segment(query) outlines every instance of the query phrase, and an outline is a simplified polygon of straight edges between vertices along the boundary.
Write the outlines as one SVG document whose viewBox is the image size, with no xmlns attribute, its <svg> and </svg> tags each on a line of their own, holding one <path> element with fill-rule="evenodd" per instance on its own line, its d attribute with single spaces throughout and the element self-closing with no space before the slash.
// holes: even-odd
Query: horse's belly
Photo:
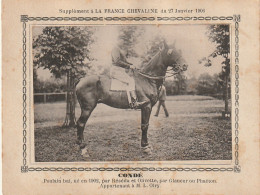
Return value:
<svg viewBox="0 0 260 195">
<path fill-rule="evenodd" d="M 116 91 L 118 92 L 112 91 L 108 91 L 110 92 L 107 92 L 106 96 L 102 98 L 100 102 L 112 107 L 117 108 L 125 109 L 130 108 L 129 105 L 127 95 L 125 91 Z"/>
<path fill-rule="evenodd" d="M 125 108 L 123 109 L 129 108 L 129 105 L 126 91 L 111 91 L 110 89 L 111 83 L 111 79 L 108 78 L 108 77 L 104 77 L 100 79 L 101 83 L 100 84 L 100 96 L 99 94 L 100 99 L 99 99 L 98 103 L 103 103 L 109 106 L 117 108 Z"/>
</svg>

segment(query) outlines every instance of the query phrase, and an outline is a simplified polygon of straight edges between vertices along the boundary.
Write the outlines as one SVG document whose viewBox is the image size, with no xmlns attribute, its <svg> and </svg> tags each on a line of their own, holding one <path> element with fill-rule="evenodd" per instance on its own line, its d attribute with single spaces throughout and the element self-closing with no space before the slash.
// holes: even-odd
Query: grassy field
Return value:
<svg viewBox="0 0 260 195">
<path fill-rule="evenodd" d="M 81 152 L 76 142 L 76 128 L 61 128 L 65 115 L 65 103 L 35 104 L 35 160 L 38 162 L 49 162 L 96 161 L 155 161 L 162 160 L 166 161 L 185 160 L 230 160 L 232 157 L 232 148 L 231 121 L 220 118 L 224 107 L 224 102 L 210 97 L 200 96 L 172 96 L 167 98 L 166 105 L 170 114 L 170 118 L 165 118 L 162 108 L 159 117 L 154 117 L 157 105 L 153 109 L 148 134 L 149 141 L 153 148 L 152 154 L 148 155 L 143 152 L 140 147 L 141 132 L 140 123 L 140 111 L 115 109 L 102 104 L 98 105 L 91 115 L 84 132 L 85 140 L 90 157 L 85 158 L 81 156 Z M 77 118 L 80 113 L 80 109 L 77 105 L 76 112 Z"/>
</svg>

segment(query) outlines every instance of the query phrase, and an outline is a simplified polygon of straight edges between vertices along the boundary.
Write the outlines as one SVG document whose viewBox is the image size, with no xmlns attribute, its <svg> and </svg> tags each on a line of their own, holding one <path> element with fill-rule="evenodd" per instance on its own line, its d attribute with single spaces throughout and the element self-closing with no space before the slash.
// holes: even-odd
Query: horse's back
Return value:
<svg viewBox="0 0 260 195">
<path fill-rule="evenodd" d="M 92 76 L 87 76 L 81 79 L 77 85 L 76 86 L 76 93 L 78 97 L 81 94 L 85 94 L 86 92 L 95 91 L 96 91 L 98 80 L 99 82 L 99 76 L 97 75 L 90 75 Z"/>
<path fill-rule="evenodd" d="M 97 83 L 99 80 L 99 76 L 97 75 L 90 75 L 92 76 L 88 76 L 81 78 L 81 79 L 77 85 L 76 86 L 76 90 L 78 90 L 84 87 L 84 88 L 89 86 L 93 86 L 92 85 Z"/>
</svg>

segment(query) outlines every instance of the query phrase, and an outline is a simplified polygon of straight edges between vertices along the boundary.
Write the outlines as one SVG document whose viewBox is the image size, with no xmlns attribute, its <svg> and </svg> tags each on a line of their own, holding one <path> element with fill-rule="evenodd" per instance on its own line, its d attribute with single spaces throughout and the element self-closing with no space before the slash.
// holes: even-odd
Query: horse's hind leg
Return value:
<svg viewBox="0 0 260 195">
<path fill-rule="evenodd" d="M 141 128 L 142 132 L 141 147 L 145 148 L 146 147 L 149 145 L 148 142 L 147 134 L 149 123 L 150 116 L 151 112 L 151 104 L 148 104 L 142 108 L 141 111 L 142 116 L 142 120 L 141 123 L 142 121 Z"/>
<path fill-rule="evenodd" d="M 81 109 L 81 114 L 77 122 L 77 142 L 80 146 L 81 149 L 85 147 L 85 143 L 83 143 L 84 139 L 84 138 L 83 134 L 86 123 L 95 107 L 96 107 L 97 102 L 93 96 L 92 98 L 90 94 L 87 99 L 79 99 L 79 101 Z"/>
</svg>

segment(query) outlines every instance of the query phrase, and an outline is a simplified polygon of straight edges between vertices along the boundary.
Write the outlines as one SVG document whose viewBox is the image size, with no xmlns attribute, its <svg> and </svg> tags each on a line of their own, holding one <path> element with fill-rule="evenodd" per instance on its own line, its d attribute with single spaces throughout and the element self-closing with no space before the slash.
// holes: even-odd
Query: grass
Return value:
<svg viewBox="0 0 260 195">
<path fill-rule="evenodd" d="M 156 105 L 153 109 L 148 134 L 150 144 L 153 146 L 153 153 L 149 155 L 144 154 L 140 147 L 141 134 L 140 123 L 140 111 L 114 109 L 102 104 L 98 105 L 91 115 L 84 132 L 85 141 L 87 145 L 89 156 L 88 158 L 83 158 L 76 142 L 76 128 L 61 128 L 65 115 L 65 103 L 39 104 L 35 104 L 35 160 L 38 162 L 62 162 L 85 161 L 157 161 L 162 160 L 166 161 L 185 160 L 230 160 L 232 157 L 232 146 L 231 121 L 220 118 L 224 107 L 224 102 L 210 97 L 198 96 L 172 96 L 167 99 L 166 105 L 170 114 L 170 118 L 165 118 L 162 109 L 158 118 L 153 116 L 156 110 Z M 80 113 L 80 109 L 76 107 L 76 116 L 78 117 Z"/>
</svg>

